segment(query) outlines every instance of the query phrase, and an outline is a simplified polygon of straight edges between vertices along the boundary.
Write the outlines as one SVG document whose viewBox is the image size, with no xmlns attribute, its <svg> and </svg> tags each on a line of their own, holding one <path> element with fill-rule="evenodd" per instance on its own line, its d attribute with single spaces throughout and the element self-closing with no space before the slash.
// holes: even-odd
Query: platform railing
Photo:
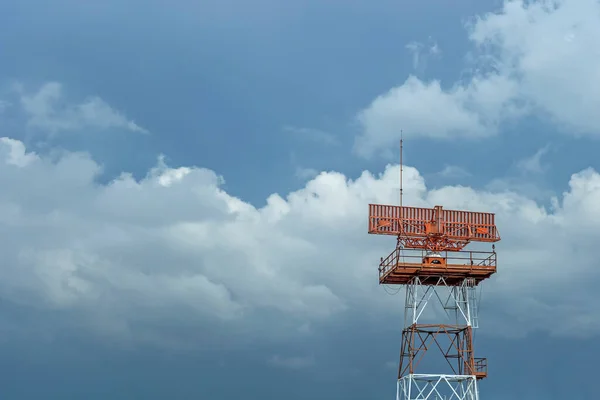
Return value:
<svg viewBox="0 0 600 400">
<path fill-rule="evenodd" d="M 426 251 L 418 249 L 405 249 L 397 248 L 383 260 L 382 258 L 379 267 L 380 276 L 384 276 L 391 270 L 395 268 L 402 268 L 403 265 L 413 268 L 418 265 L 425 267 L 435 265 L 422 263 L 427 254 Z M 446 260 L 446 265 L 451 268 L 453 266 L 466 266 L 490 268 L 496 268 L 497 256 L 496 252 L 470 251 L 462 251 L 460 252 L 443 252 L 439 254 Z"/>
<path fill-rule="evenodd" d="M 475 358 L 474 367 L 475 371 L 474 372 L 476 376 L 483 377 L 487 376 L 488 369 L 487 358 Z"/>
</svg>

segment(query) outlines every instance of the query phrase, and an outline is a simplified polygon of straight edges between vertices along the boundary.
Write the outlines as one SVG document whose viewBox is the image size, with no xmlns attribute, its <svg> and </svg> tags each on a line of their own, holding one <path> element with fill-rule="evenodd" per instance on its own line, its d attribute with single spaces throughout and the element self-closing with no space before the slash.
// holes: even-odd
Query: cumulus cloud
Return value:
<svg viewBox="0 0 600 400">
<path fill-rule="evenodd" d="M 400 128 L 407 137 L 427 137 L 439 139 L 457 138 L 479 138 L 495 134 L 500 120 L 514 114 L 514 109 L 508 106 L 517 91 L 517 85 L 508 78 L 495 74 L 483 78 L 475 79 L 467 85 L 458 84 L 448 89 L 443 89 L 440 81 L 424 82 L 414 76 L 410 76 L 403 84 L 378 97 L 365 109 L 358 114 L 358 119 L 364 131 L 356 138 L 355 150 L 360 156 L 368 157 L 396 142 L 400 137 Z"/>
<path fill-rule="evenodd" d="M 363 156 L 369 156 L 397 141 L 401 126 L 406 135 L 444 139 L 459 137 L 476 138 L 495 134 L 504 120 L 527 115 L 534 115 L 552 120 L 566 133 L 578 135 L 599 135 L 600 116 L 597 112 L 596 100 L 600 81 L 600 54 L 593 43 L 600 35 L 600 4 L 593 0 L 572 1 L 560 0 L 541 0 L 537 1 L 507 0 L 500 10 L 474 18 L 468 26 L 469 39 L 474 46 L 473 67 L 468 79 L 447 86 L 436 80 L 425 82 L 411 75 L 402 85 L 378 97 L 357 116 L 363 130 L 356 141 L 356 151 Z"/>
<path fill-rule="evenodd" d="M 260 209 L 223 191 L 223 179 L 211 170 L 195 167 L 168 167 L 161 158 L 144 179 L 136 180 L 127 173 L 105 185 L 95 182 L 101 167 L 86 154 L 70 153 L 51 159 L 29 152 L 20 141 L 5 137 L 0 142 L 0 225 L 3 262 L 0 271 L 0 293 L 5 303 L 36 310 L 50 310 L 81 327 L 112 337 L 181 345 L 202 343 L 226 332 L 238 339 L 306 334 L 304 327 L 332 321 L 337 315 L 367 316 L 385 321 L 398 312 L 377 282 L 377 261 L 393 249 L 395 239 L 366 235 L 367 203 L 395 203 L 398 166 L 390 166 L 379 176 L 366 172 L 353 180 L 336 172 L 320 173 L 302 188 L 283 197 L 273 193 Z M 570 327 L 576 322 L 585 334 L 600 332 L 600 322 L 595 318 L 600 300 L 591 286 L 600 275 L 595 265 L 600 217 L 600 174 L 590 168 L 573 175 L 567 192 L 553 200 L 553 209 L 546 209 L 529 198 L 509 191 L 489 192 L 456 185 L 429 191 L 417 169 L 405 167 L 405 203 L 417 206 L 443 205 L 448 208 L 495 211 L 504 240 L 499 245 L 499 274 L 484 286 L 486 314 L 482 324 L 498 334 L 509 333 L 505 323 L 518 324 L 525 330 L 540 329 L 571 335 Z M 52 329 L 61 328 L 57 318 Z M 576 293 L 564 287 L 578 287 Z"/>
<path fill-rule="evenodd" d="M 570 133 L 600 135 L 598 128 L 600 121 L 595 105 L 600 81 L 600 53 L 594 43 L 600 36 L 600 4 L 593 0 L 571 1 L 564 0 L 528 2 L 514 0 L 505 2 L 501 11 L 484 15 L 475 21 L 469 37 L 487 55 L 494 56 L 504 75 L 513 77 L 519 84 L 519 94 L 528 99 L 540 110 L 565 127 Z"/>
<path fill-rule="evenodd" d="M 149 132 L 108 105 L 105 101 L 96 96 L 89 97 L 79 104 L 69 104 L 65 98 L 62 85 L 57 82 L 49 82 L 42 85 L 35 93 L 27 93 L 20 84 L 14 85 L 19 96 L 19 102 L 28 118 L 28 126 L 52 133 L 67 131 L 75 131 L 85 129 L 119 129 L 142 133 Z"/>
</svg>

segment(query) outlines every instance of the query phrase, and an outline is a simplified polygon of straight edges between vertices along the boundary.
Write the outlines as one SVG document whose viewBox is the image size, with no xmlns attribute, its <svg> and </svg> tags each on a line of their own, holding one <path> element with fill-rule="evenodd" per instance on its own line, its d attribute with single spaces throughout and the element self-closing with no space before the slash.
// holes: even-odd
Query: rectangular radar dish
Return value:
<svg viewBox="0 0 600 400">
<path fill-rule="evenodd" d="M 495 214 L 491 213 L 451 210 L 446 210 L 439 206 L 432 208 L 427 208 L 387 205 L 369 204 L 369 221 L 368 234 L 401 236 L 409 238 L 427 238 L 433 236 L 442 236 L 452 240 L 487 242 L 498 242 L 500 238 L 495 222 Z"/>
</svg>

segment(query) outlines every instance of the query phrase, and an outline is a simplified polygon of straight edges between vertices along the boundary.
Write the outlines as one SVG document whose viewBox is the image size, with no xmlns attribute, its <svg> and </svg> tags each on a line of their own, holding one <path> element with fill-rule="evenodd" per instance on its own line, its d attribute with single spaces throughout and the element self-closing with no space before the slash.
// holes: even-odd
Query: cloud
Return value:
<svg viewBox="0 0 600 400">
<path fill-rule="evenodd" d="M 449 89 L 443 89 L 440 82 L 436 80 L 427 83 L 414 76 L 410 76 L 403 84 L 378 97 L 365 109 L 356 116 L 364 131 L 356 138 L 355 151 L 363 157 L 370 157 L 375 153 L 390 146 L 400 138 L 400 129 L 404 132 L 405 137 L 425 137 L 438 139 L 461 138 L 480 138 L 495 134 L 500 120 L 515 114 L 509 104 L 517 90 L 516 84 L 505 77 L 496 74 L 488 77 L 473 80 L 467 85 L 458 84 Z"/>
<path fill-rule="evenodd" d="M 68 104 L 63 93 L 63 88 L 61 84 L 56 82 L 47 82 L 35 93 L 26 93 L 20 84 L 14 85 L 19 97 L 19 102 L 28 119 L 28 127 L 44 130 L 53 134 L 66 131 L 78 131 L 88 129 L 97 129 L 101 130 L 112 129 L 119 129 L 142 133 L 149 133 L 146 129 L 139 126 L 133 121 L 128 119 L 122 114 L 112 108 L 100 98 L 96 96 L 90 97 L 78 104 Z"/>
<path fill-rule="evenodd" d="M 243 341 L 283 339 L 313 331 L 337 318 L 367 316 L 383 323 L 400 310 L 390 306 L 389 297 L 376 283 L 378 259 L 393 250 L 394 238 L 372 237 L 366 233 L 367 203 L 393 203 L 399 166 L 389 166 L 380 176 L 365 172 L 353 180 L 337 172 L 320 173 L 302 188 L 283 197 L 273 193 L 260 209 L 222 190 L 223 179 L 211 170 L 195 167 L 168 167 L 161 158 L 141 181 L 125 173 L 108 184 L 98 184 L 95 178 L 102 168 L 86 154 L 68 152 L 51 159 L 28 151 L 21 141 L 3 137 L 0 144 L 0 226 L 3 261 L 0 271 L 0 294 L 5 304 L 62 315 L 44 329 L 45 333 L 66 328 L 84 329 L 109 338 L 177 346 L 221 343 L 226 336 L 233 345 Z M 595 263 L 600 217 L 600 175 L 591 168 L 572 175 L 567 192 L 552 201 L 552 209 L 545 209 L 530 198 L 510 191 L 490 192 L 455 185 L 429 191 L 417 170 L 407 166 L 404 172 L 405 203 L 417 206 L 443 205 L 447 208 L 495 211 L 503 240 L 499 245 L 499 274 L 484 285 L 485 326 L 488 333 L 511 335 L 510 326 L 520 325 L 523 333 L 536 329 L 572 336 L 571 325 L 578 324 L 580 334 L 600 333 L 596 315 L 600 300 L 593 284 L 600 275 Z M 578 291 L 564 291 L 564 287 L 578 287 Z"/>
<path fill-rule="evenodd" d="M 430 57 L 440 57 L 441 51 L 437 43 L 430 38 L 429 41 L 432 43 L 426 47 L 428 48 L 424 51 L 426 45 L 420 42 L 415 41 L 411 42 L 404 47 L 411 52 L 413 58 L 413 68 L 422 72 L 426 67 L 427 62 Z"/>
<path fill-rule="evenodd" d="M 453 165 L 446 165 L 439 173 L 438 171 L 438 175 L 444 178 L 466 178 L 472 176 L 472 174 L 468 171 L 462 167 Z"/>
<path fill-rule="evenodd" d="M 550 145 L 546 145 L 538 150 L 536 153 L 531 156 L 518 161 L 517 166 L 522 172 L 526 173 L 530 173 L 539 174 L 545 171 L 547 167 L 546 165 L 542 165 L 542 157 L 547 154 L 550 149 Z"/>
<path fill-rule="evenodd" d="M 307 181 L 305 180 L 311 179 L 318 175 L 320 171 L 314 168 L 304 166 L 297 161 L 298 158 L 295 152 L 290 152 L 290 161 L 292 165 L 295 169 L 294 173 L 295 177 L 302 181 Z"/>
<path fill-rule="evenodd" d="M 519 83 L 519 94 L 533 103 L 539 111 L 549 116 L 571 134 L 581 134 L 600 135 L 598 128 L 600 121 L 595 105 L 597 89 L 600 85 L 600 54 L 595 50 L 594 39 L 600 36 L 600 4 L 595 0 L 567 1 L 506 1 L 501 11 L 484 15 L 475 21 L 470 34 L 471 40 L 483 51 L 483 55 L 493 57 L 504 75 Z"/>
<path fill-rule="evenodd" d="M 550 164 L 543 162 L 543 159 L 551 149 L 551 145 L 547 144 L 539 149 L 533 154 L 517 161 L 513 166 L 515 173 L 493 179 L 485 185 L 488 190 L 497 191 L 502 191 L 509 190 L 523 195 L 541 202 L 546 202 L 555 194 L 544 181 L 543 175 L 548 169 Z"/>
<path fill-rule="evenodd" d="M 600 116 L 597 112 L 596 99 L 600 81 L 600 53 L 595 50 L 594 38 L 600 37 L 600 4 L 594 0 L 572 1 L 529 1 L 514 0 L 505 2 L 499 11 L 476 17 L 467 26 L 470 40 L 474 48 L 468 78 L 446 86 L 436 80 L 425 82 L 411 75 L 402 85 L 378 97 L 357 115 L 363 129 L 356 142 L 357 154 L 368 157 L 395 142 L 399 136 L 399 128 L 403 129 L 406 136 L 413 136 L 446 139 L 461 137 L 471 139 L 497 134 L 503 122 L 527 115 L 534 115 L 555 122 L 561 131 L 569 134 L 599 136 Z"/>
<path fill-rule="evenodd" d="M 320 172 L 313 168 L 309 168 L 297 167 L 295 172 L 295 176 L 300 179 L 303 180 L 309 179 L 313 178 L 319 174 L 319 173 Z"/>
</svg>

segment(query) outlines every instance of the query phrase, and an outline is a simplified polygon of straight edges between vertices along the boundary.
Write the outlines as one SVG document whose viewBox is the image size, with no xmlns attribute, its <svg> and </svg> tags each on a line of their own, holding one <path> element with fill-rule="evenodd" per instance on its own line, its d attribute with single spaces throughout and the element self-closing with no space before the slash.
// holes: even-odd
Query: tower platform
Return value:
<svg viewBox="0 0 600 400">
<path fill-rule="evenodd" d="M 434 285 L 438 282 L 439 278 L 444 278 L 446 285 L 451 286 L 460 285 L 467 278 L 472 278 L 476 284 L 496 273 L 496 252 L 484 252 L 468 251 L 435 253 L 417 249 L 405 249 L 397 248 L 386 258 L 381 260 L 379 268 L 379 284 L 398 284 L 403 285 L 407 284 L 415 277 L 419 277 L 422 283 Z"/>
</svg>

